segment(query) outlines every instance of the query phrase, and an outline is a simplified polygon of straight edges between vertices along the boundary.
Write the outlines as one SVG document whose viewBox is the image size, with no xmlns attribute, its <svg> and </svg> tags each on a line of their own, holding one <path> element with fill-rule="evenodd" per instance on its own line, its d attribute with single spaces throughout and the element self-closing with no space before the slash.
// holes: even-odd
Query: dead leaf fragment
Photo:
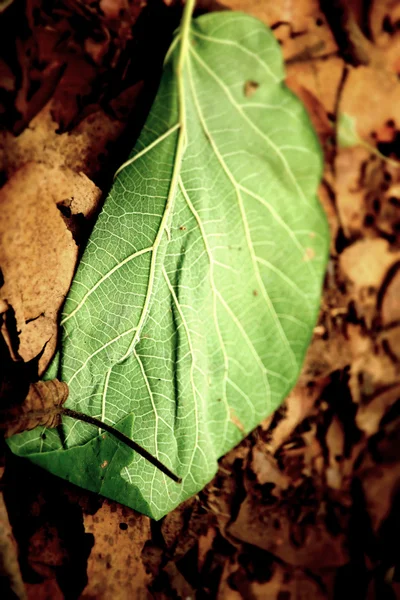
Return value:
<svg viewBox="0 0 400 600">
<path fill-rule="evenodd" d="M 356 414 L 356 423 L 360 430 L 361 430 L 369 437 L 377 433 L 382 418 L 390 407 L 400 400 L 400 385 L 394 385 L 385 390 L 380 393 L 374 395 L 365 402 L 361 403 Z"/>
<path fill-rule="evenodd" d="M 285 61 L 305 61 L 325 55 L 329 55 L 338 49 L 332 33 L 320 8 L 318 0 L 304 0 L 300 2 L 289 2 L 285 0 L 268 1 L 262 0 L 221 0 L 222 5 L 232 10 L 243 11 L 256 17 L 274 29 L 275 35 L 280 42 Z"/>
<path fill-rule="evenodd" d="M 387 271 L 396 261 L 400 259 L 400 252 L 394 252 L 390 250 L 389 243 L 383 239 L 374 239 L 372 240 L 364 240 L 356 242 L 344 250 L 340 257 L 340 267 L 345 275 L 356 287 L 359 290 L 370 287 L 377 289 L 381 286 L 382 282 Z"/>
<path fill-rule="evenodd" d="M 314 521 L 312 526 L 302 525 L 297 526 L 288 515 L 285 510 L 281 511 L 280 507 L 264 506 L 249 494 L 242 504 L 236 521 L 230 525 L 228 530 L 230 534 L 243 542 L 257 546 L 273 554 L 289 564 L 314 569 L 344 565 L 349 560 L 346 545 L 346 536 L 343 532 L 336 537 L 328 532 L 322 519 L 318 518 Z M 301 537 L 301 542 L 293 544 L 293 534 L 296 528 Z"/>
<path fill-rule="evenodd" d="M 381 304 L 381 313 L 382 323 L 384 326 L 394 322 L 400 322 L 400 263 L 395 263 L 392 267 L 389 276 L 389 281 L 386 282 L 386 289 L 384 290 L 383 297 Z"/>
<path fill-rule="evenodd" d="M 19 355 L 28 361 L 38 354 L 47 343 L 45 350 L 40 362 L 40 373 L 45 368 L 56 347 L 58 312 L 64 300 L 72 279 L 78 254 L 78 250 L 71 233 L 67 228 L 60 211 L 57 206 L 68 198 L 80 208 L 82 212 L 90 213 L 99 196 L 99 191 L 89 179 L 68 169 L 39 163 L 29 163 L 20 169 L 0 190 L 1 219 L 0 224 L 0 259 L 4 281 L 0 295 L 15 310 L 16 324 L 19 334 Z"/>
<path fill-rule="evenodd" d="M 27 596 L 21 574 L 18 559 L 18 549 L 13 535 L 11 526 L 8 517 L 7 510 L 2 493 L 0 491 L 0 594 L 2 598 L 15 598 L 19 600 L 26 600 Z"/>
<path fill-rule="evenodd" d="M 3 433 L 5 437 L 10 437 L 14 434 L 33 429 L 41 425 L 47 427 L 56 427 L 61 421 L 60 409 L 68 397 L 68 387 L 66 383 L 54 379 L 50 381 L 41 381 L 31 384 L 25 401 L 20 405 L 15 405 L 9 408 L 0 405 L 0 429 Z"/>
</svg>

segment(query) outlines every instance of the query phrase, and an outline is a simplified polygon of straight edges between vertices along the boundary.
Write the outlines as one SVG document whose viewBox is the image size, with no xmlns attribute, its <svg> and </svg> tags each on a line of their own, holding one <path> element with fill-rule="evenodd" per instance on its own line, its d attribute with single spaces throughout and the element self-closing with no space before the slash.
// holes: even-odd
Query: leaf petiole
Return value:
<svg viewBox="0 0 400 600">
<path fill-rule="evenodd" d="M 176 475 L 167 467 L 141 446 L 124 434 L 115 428 L 92 416 L 87 415 L 71 409 L 63 407 L 60 411 L 60 414 L 66 416 L 82 421 L 104 430 L 135 451 L 157 468 L 163 473 L 177 483 L 181 483 L 182 479 Z"/>
</svg>

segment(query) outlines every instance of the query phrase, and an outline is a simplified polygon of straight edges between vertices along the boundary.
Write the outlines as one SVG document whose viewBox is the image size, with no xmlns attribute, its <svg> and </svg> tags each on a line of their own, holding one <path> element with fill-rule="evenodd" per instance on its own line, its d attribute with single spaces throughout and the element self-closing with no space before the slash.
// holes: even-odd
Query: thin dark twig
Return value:
<svg viewBox="0 0 400 600">
<path fill-rule="evenodd" d="M 181 483 L 182 479 L 173 473 L 173 472 L 150 453 L 123 433 L 111 426 L 96 418 L 76 411 L 68 408 L 62 408 L 60 412 L 63 415 L 68 416 L 92 425 L 104 430 L 135 451 L 147 460 L 176 483 Z"/>
</svg>

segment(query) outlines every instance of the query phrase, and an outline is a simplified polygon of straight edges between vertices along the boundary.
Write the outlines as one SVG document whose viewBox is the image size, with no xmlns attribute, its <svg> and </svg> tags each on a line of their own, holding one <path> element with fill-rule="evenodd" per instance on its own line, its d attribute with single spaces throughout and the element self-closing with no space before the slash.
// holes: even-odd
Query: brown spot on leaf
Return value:
<svg viewBox="0 0 400 600">
<path fill-rule="evenodd" d="M 246 431 L 244 426 L 241 422 L 239 418 L 237 416 L 235 412 L 231 407 L 230 409 L 230 421 L 243 433 L 241 434 L 246 434 Z"/>
<path fill-rule="evenodd" d="M 259 87 L 260 83 L 253 81 L 249 80 L 245 82 L 244 87 L 244 95 L 249 98 L 253 96 Z"/>
<path fill-rule="evenodd" d="M 315 257 L 315 253 L 314 249 L 309 247 L 310 248 L 306 248 L 303 258 L 303 262 L 304 260 L 306 262 L 311 260 Z"/>
</svg>

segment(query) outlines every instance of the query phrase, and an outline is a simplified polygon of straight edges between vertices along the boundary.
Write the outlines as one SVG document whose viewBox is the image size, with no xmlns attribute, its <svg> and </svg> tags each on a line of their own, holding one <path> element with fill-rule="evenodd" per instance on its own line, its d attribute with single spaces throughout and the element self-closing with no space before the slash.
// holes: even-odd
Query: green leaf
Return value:
<svg viewBox="0 0 400 600">
<path fill-rule="evenodd" d="M 88 425 L 64 418 L 62 434 L 54 430 L 28 432 L 11 439 L 12 449 L 62 477 L 114 499 L 158 519 L 207 484 L 216 472 L 217 461 L 281 403 L 296 381 L 316 319 L 328 250 L 327 224 L 316 195 L 322 167 L 321 151 L 303 106 L 284 85 L 281 51 L 271 32 L 260 22 L 241 13 L 208 14 L 190 22 L 187 15 L 169 53 L 157 97 L 130 159 L 122 166 L 94 229 L 73 282 L 62 316 L 62 345 L 53 370 L 70 388 L 69 406 L 126 429 L 133 438 L 184 479 L 181 485 L 174 483 L 139 456 Z"/>
</svg>

